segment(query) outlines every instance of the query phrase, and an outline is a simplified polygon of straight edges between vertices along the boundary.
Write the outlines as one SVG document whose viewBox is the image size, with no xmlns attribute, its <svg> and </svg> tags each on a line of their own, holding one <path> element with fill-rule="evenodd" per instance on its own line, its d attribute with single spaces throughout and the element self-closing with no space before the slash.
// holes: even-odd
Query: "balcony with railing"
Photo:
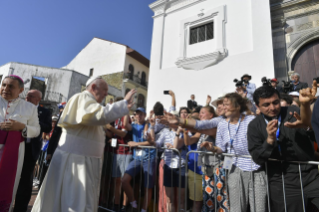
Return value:
<svg viewBox="0 0 319 212">
<path fill-rule="evenodd" d="M 126 79 L 130 81 L 145 87 L 146 89 L 147 87 L 147 83 L 145 79 L 143 79 L 137 75 L 138 74 L 132 76 L 129 72 L 128 73 L 124 73 L 124 79 Z"/>
</svg>

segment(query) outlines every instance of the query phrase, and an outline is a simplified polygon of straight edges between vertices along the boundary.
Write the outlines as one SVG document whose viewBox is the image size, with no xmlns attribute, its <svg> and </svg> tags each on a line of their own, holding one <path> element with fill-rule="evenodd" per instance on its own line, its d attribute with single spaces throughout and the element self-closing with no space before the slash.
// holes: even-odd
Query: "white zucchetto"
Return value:
<svg viewBox="0 0 319 212">
<path fill-rule="evenodd" d="M 86 83 L 86 87 L 88 87 L 94 80 L 99 79 L 104 79 L 100 76 L 94 76 L 96 77 L 92 77 L 88 79 Z"/>
</svg>

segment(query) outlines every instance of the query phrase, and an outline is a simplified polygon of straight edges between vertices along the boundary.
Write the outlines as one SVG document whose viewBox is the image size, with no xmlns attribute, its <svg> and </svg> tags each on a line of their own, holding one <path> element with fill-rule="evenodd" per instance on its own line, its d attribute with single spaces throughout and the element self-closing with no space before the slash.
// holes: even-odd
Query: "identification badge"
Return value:
<svg viewBox="0 0 319 212">
<path fill-rule="evenodd" d="M 142 156 L 143 154 L 143 153 L 142 149 L 137 149 L 135 152 L 137 156 Z"/>
<path fill-rule="evenodd" d="M 112 138 L 111 145 L 112 147 L 116 147 L 117 145 L 117 139 L 116 138 Z"/>
<path fill-rule="evenodd" d="M 225 156 L 224 163 L 223 164 L 223 168 L 226 169 L 230 170 L 232 166 L 233 158 L 230 156 Z"/>
</svg>

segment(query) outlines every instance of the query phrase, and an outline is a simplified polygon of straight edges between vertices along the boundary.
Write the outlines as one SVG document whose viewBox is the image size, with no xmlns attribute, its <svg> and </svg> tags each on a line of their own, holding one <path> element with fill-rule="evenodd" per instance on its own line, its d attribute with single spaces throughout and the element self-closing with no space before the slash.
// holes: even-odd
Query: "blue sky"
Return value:
<svg viewBox="0 0 319 212">
<path fill-rule="evenodd" d="M 9 62 L 19 62 L 54 67 L 62 67 L 68 64 L 76 55 L 81 50 L 86 46 L 93 37 L 98 37 L 127 45 L 136 50 L 146 57 L 150 57 L 151 42 L 153 21 L 152 17 L 153 13 L 148 5 L 156 0 L 40 0 L 0 0 L 0 66 Z"/>
</svg>

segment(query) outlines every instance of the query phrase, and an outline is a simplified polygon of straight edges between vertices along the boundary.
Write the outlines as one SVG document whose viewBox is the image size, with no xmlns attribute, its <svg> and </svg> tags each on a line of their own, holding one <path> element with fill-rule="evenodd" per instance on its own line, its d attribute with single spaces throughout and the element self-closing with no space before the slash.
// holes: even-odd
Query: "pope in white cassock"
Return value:
<svg viewBox="0 0 319 212">
<path fill-rule="evenodd" d="M 133 97 L 136 91 L 132 89 L 123 100 L 105 107 L 100 104 L 107 96 L 108 86 L 104 80 L 100 77 L 90 78 L 86 84 L 87 90 L 79 94 L 74 95 L 67 103 L 59 121 L 58 126 L 62 127 L 62 134 L 57 148 L 54 154 L 48 171 L 31 212 L 64 212 L 68 211 L 81 212 L 94 212 L 98 211 L 98 204 L 100 188 L 100 181 L 105 141 L 105 135 L 102 126 L 115 120 L 129 113 L 129 109 L 133 104 Z"/>
<path fill-rule="evenodd" d="M 24 138 L 28 137 L 30 138 L 37 137 L 40 132 L 40 127 L 38 117 L 37 107 L 30 103 L 19 98 L 19 94 L 24 91 L 24 85 L 23 81 L 19 76 L 13 75 L 9 75 L 4 78 L 1 85 L 0 92 L 1 96 L 0 97 L 0 212 L 6 212 L 11 210 L 19 183 L 23 164 L 25 147 Z"/>
</svg>

